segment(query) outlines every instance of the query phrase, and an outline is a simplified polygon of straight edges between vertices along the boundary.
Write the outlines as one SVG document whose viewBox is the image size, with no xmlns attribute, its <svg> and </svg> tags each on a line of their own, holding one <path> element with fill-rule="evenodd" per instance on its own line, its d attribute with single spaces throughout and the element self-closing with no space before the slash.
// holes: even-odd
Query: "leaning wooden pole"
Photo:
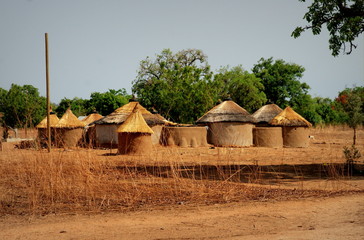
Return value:
<svg viewBox="0 0 364 240">
<path fill-rule="evenodd" d="M 47 144 L 48 152 L 51 152 L 51 138 L 50 119 L 50 95 L 49 76 L 49 66 L 48 47 L 48 33 L 45 33 L 45 51 L 46 69 L 46 89 L 47 107 Z"/>
</svg>

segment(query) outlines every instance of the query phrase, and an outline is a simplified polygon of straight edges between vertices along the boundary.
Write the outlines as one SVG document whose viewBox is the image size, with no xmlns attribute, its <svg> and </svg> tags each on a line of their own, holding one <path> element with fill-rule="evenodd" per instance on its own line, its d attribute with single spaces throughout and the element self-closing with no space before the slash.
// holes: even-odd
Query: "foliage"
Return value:
<svg viewBox="0 0 364 240">
<path fill-rule="evenodd" d="M 302 77 L 305 70 L 302 66 L 295 64 L 287 63 L 282 60 L 277 60 L 273 61 L 273 58 L 265 59 L 261 58 L 258 63 L 254 66 L 252 70 L 256 77 L 261 79 L 264 86 L 264 91 L 267 98 L 269 102 L 273 102 L 281 107 L 285 107 L 290 105 L 294 107 L 295 106 L 303 105 L 307 99 L 306 95 L 308 95 L 307 93 L 310 88 L 306 83 L 302 83 L 298 80 Z"/>
<path fill-rule="evenodd" d="M 305 30 L 311 29 L 313 34 L 316 35 L 320 34 L 323 26 L 326 25 L 330 35 L 329 42 L 329 48 L 332 52 L 332 56 L 337 56 L 341 50 L 347 54 L 351 53 L 353 49 L 357 47 L 354 43 L 354 40 L 362 34 L 364 30 L 364 0 L 314 0 L 312 4 L 308 7 L 308 11 L 304 16 L 304 18 L 310 25 L 303 27 L 298 27 L 292 32 L 292 36 L 295 38 L 299 37 Z M 349 49 L 347 51 L 347 45 L 349 45 Z M 305 2 L 305 0 L 300 0 L 301 2 Z"/>
<path fill-rule="evenodd" d="M 30 85 L 20 86 L 13 83 L 8 91 L 0 88 L 0 112 L 4 112 L 4 118 L 3 120 L 7 126 L 13 127 L 31 127 L 37 124 L 43 118 L 46 113 L 46 99 L 40 96 L 38 89 Z"/>
<path fill-rule="evenodd" d="M 218 72 L 214 77 L 214 80 L 221 90 L 220 94 L 220 98 L 224 98 L 229 97 L 238 104 L 246 109 L 247 111 L 252 112 L 258 109 L 268 101 L 264 92 L 264 86 L 261 82 L 261 80 L 251 73 L 249 73 L 242 68 L 242 66 L 237 66 L 232 68 L 226 67 L 221 68 Z"/>
<path fill-rule="evenodd" d="M 111 113 L 116 109 L 124 105 L 128 102 L 131 97 L 132 96 L 128 95 L 125 89 L 113 90 L 115 89 L 110 89 L 106 92 L 102 93 L 97 92 L 93 92 L 90 97 L 90 99 L 87 103 L 87 112 L 90 113 L 94 110 L 95 110 L 100 114 L 104 116 L 105 116 Z"/>
<path fill-rule="evenodd" d="M 364 94 L 363 87 L 355 87 L 357 88 L 350 89 L 346 89 L 340 93 L 338 98 L 337 99 L 341 104 L 344 110 L 348 117 L 347 119 L 347 123 L 354 131 L 353 141 L 353 145 L 357 144 L 356 143 L 356 131 L 357 127 L 361 124 L 363 124 L 364 119 L 363 104 Z"/>
<path fill-rule="evenodd" d="M 142 105 L 150 109 L 154 107 L 160 113 L 173 121 L 184 123 L 192 123 L 209 109 L 216 103 L 218 91 L 215 83 L 212 79 L 212 73 L 207 62 L 207 58 L 201 50 L 191 49 L 183 50 L 173 54 L 170 49 L 165 49 L 153 60 L 148 57 L 140 62 L 140 68 L 137 76 L 133 83 L 132 91 L 137 95 Z"/>
<path fill-rule="evenodd" d="M 72 99 L 64 98 L 62 99 L 59 104 L 55 110 L 55 113 L 56 111 L 58 117 L 62 117 L 62 116 L 66 111 L 69 107 L 72 111 L 74 115 L 75 114 L 77 117 L 81 116 L 85 116 L 87 113 L 86 104 L 87 102 L 88 101 L 83 99 L 76 97 Z"/>
</svg>

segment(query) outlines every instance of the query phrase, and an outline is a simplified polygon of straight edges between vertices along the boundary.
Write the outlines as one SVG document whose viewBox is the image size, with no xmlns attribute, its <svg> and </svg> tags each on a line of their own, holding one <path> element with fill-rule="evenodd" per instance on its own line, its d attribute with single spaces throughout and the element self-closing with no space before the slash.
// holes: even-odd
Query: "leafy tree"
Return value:
<svg viewBox="0 0 364 240">
<path fill-rule="evenodd" d="M 193 122 L 216 103 L 218 96 L 218 91 L 215 83 L 212 79 L 213 75 L 207 62 L 207 58 L 201 50 L 191 49 L 183 50 L 173 54 L 169 49 L 165 49 L 153 60 L 148 57 L 140 62 L 140 68 L 137 76 L 133 83 L 132 91 L 138 96 L 141 103 L 148 108 L 154 108 L 166 117 L 176 122 L 189 123 Z"/>
<path fill-rule="evenodd" d="M 289 105 L 293 107 L 303 105 L 307 99 L 308 91 L 310 88 L 306 83 L 302 83 L 298 80 L 302 77 L 305 70 L 302 66 L 295 64 L 287 63 L 283 60 L 279 60 L 273 61 L 273 58 L 265 59 L 261 58 L 258 63 L 254 66 L 252 70 L 256 77 L 261 79 L 264 86 L 264 91 L 268 101 L 272 102 L 282 107 L 285 107 Z"/>
<path fill-rule="evenodd" d="M 356 131 L 358 126 L 362 124 L 363 124 L 364 119 L 363 104 L 363 100 L 364 96 L 361 94 L 363 93 L 362 88 L 355 88 L 351 89 L 346 89 L 340 93 L 338 98 L 336 99 L 342 104 L 344 111 L 348 114 L 347 123 L 351 129 L 352 127 L 354 132 L 353 137 L 353 145 L 357 144 L 356 143 Z"/>
<path fill-rule="evenodd" d="M 79 116 L 85 116 L 87 113 L 86 105 L 88 100 L 83 99 L 76 97 L 72 99 L 64 98 L 62 99 L 57 107 L 56 106 L 55 112 L 57 113 L 58 117 L 60 117 L 65 113 L 68 108 L 71 108 L 72 112 L 78 117 Z"/>
<path fill-rule="evenodd" d="M 266 103 L 267 99 L 264 90 L 264 86 L 259 78 L 258 78 L 253 74 L 246 71 L 241 66 L 237 66 L 232 68 L 226 67 L 221 68 L 218 72 L 214 77 L 214 81 L 221 86 L 220 89 L 221 89 L 220 98 L 225 98 L 229 96 L 238 104 L 243 107 L 250 112 L 256 110 Z"/>
<path fill-rule="evenodd" d="M 350 54 L 357 45 L 354 44 L 354 40 L 362 34 L 364 30 L 364 0 L 314 0 L 312 4 L 308 8 L 308 12 L 304 15 L 304 19 L 310 24 L 304 27 L 298 27 L 292 32 L 292 36 L 295 38 L 299 37 L 305 30 L 311 29 L 313 34 L 316 35 L 320 34 L 323 26 L 326 25 L 330 35 L 329 42 L 329 48 L 332 52 L 332 56 L 337 56 L 342 49 L 346 54 Z M 347 51 L 347 45 L 349 45 L 349 49 Z M 305 2 L 305 0 L 300 0 L 301 2 Z"/>
<path fill-rule="evenodd" d="M 0 90 L 1 105 L 0 106 L 1 109 L 4 113 L 4 118 L 5 124 L 11 127 L 30 127 L 35 125 L 43 118 L 46 113 L 46 99 L 40 96 L 37 88 L 29 85 L 20 86 L 12 83 L 10 90 L 6 92 L 4 89 Z"/>
<path fill-rule="evenodd" d="M 105 116 L 109 114 L 115 110 L 116 109 L 126 104 L 131 97 L 132 96 L 128 95 L 125 89 L 113 90 L 115 89 L 109 89 L 108 91 L 104 93 L 94 92 L 91 94 L 90 99 L 87 103 L 86 105 L 88 114 L 92 112 L 93 110 L 97 110 L 101 115 Z"/>
</svg>

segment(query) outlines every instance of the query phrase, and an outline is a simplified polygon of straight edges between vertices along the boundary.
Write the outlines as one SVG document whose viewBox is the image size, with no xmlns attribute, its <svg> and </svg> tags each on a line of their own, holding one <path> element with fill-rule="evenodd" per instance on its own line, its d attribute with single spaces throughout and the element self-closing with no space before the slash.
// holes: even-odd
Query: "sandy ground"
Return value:
<svg viewBox="0 0 364 240">
<path fill-rule="evenodd" d="M 75 240 L 82 239 L 251 239 L 255 240 L 268 239 L 353 239 L 363 239 L 364 233 L 364 193 L 347 194 L 328 198 L 313 198 L 290 201 L 243 202 L 220 205 L 204 206 L 179 205 L 146 209 L 135 212 L 98 214 L 94 215 L 50 215 L 41 217 L 23 216 L 5 216 L 0 218 L 0 239 L 71 239 Z M 154 165 L 160 163 L 173 161 L 182 164 L 207 164 L 211 165 L 242 164 L 276 165 L 283 164 L 341 163 L 345 161 L 342 154 L 343 146 L 350 146 L 352 139 L 352 130 L 338 130 L 314 129 L 311 134 L 315 137 L 310 140 L 310 148 L 279 148 L 275 149 L 261 148 L 158 148 L 154 155 L 147 157 L 135 157 L 115 155 L 116 150 L 94 150 L 80 149 L 72 150 L 54 149 L 51 156 L 57 157 L 63 155 L 93 157 L 103 159 L 111 159 L 115 161 Z M 364 190 L 364 181 L 362 177 L 357 179 L 336 181 L 324 179 L 316 179 L 307 181 L 295 180 L 282 180 L 278 186 L 269 187 L 330 190 Z M 15 151 L 20 151 L 21 155 L 25 159 L 36 154 L 45 155 L 41 152 L 30 150 L 14 150 L 14 145 L 10 143 L 5 143 L 1 158 L 9 156 Z M 358 143 L 357 148 L 364 153 L 364 129 L 358 130 Z"/>
<path fill-rule="evenodd" d="M 196 207 L 186 206 L 179 206 L 166 209 L 155 209 L 147 211 L 124 213 L 114 213 L 102 215 L 47 216 L 42 218 L 28 219 L 21 217 L 8 217 L 0 219 L 0 239 L 37 239 L 41 240 L 64 239 L 186 239 L 251 239 L 255 240 L 272 239 L 322 239 L 339 240 L 343 239 L 352 240 L 363 239 L 364 233 L 364 194 L 356 194 L 330 198 L 308 199 L 295 201 L 273 202 L 260 202 L 236 203 L 232 204 Z"/>
</svg>

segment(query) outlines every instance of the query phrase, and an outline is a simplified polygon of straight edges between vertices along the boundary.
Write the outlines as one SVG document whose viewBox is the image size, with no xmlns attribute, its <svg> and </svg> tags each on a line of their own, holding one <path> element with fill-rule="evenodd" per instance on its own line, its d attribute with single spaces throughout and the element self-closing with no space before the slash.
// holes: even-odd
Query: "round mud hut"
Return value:
<svg viewBox="0 0 364 240">
<path fill-rule="evenodd" d="M 261 147 L 267 147 L 276 148 L 283 147 L 283 142 L 282 129 L 280 126 L 276 127 L 269 124 L 270 121 L 276 116 L 283 111 L 280 107 L 274 104 L 269 104 L 264 106 L 259 109 L 251 115 L 256 119 L 256 125 L 253 129 L 253 140 L 254 146 Z"/>
<path fill-rule="evenodd" d="M 164 126 L 161 135 L 161 144 L 165 146 L 169 146 L 190 147 L 204 147 L 208 146 L 207 139 L 207 131 L 206 127 L 202 126 L 195 126 L 193 125 L 189 126 L 175 126 Z"/>
<path fill-rule="evenodd" d="M 47 139 L 48 139 L 47 130 L 47 117 L 46 117 L 36 126 L 38 133 L 38 138 L 41 145 L 44 146 L 48 144 Z M 56 144 L 55 138 L 56 140 L 56 133 L 54 128 L 59 121 L 59 119 L 56 114 L 52 111 L 50 113 L 50 118 L 51 136 L 51 143 L 52 145 L 56 145 L 55 142 Z"/>
<path fill-rule="evenodd" d="M 291 108 L 287 107 L 279 114 L 270 121 L 270 124 L 274 126 L 282 126 L 283 146 L 286 147 L 299 147 L 303 148 L 309 146 L 309 128 L 313 125 L 305 119 Z"/>
<path fill-rule="evenodd" d="M 85 133 L 85 144 L 86 146 L 91 148 L 96 146 L 96 131 L 94 122 L 104 117 L 95 111 L 94 112 L 90 114 L 85 118 L 82 120 L 80 120 L 86 124 L 84 135 Z"/>
<path fill-rule="evenodd" d="M 153 149 L 152 139 L 151 136 L 154 132 L 147 124 L 139 110 L 135 106 L 135 109 L 121 125 L 117 128 L 118 138 L 118 154 L 130 154 L 143 155 L 151 153 Z"/>
<path fill-rule="evenodd" d="M 77 118 L 72 112 L 70 108 L 66 110 L 66 111 L 59 121 L 55 127 L 57 140 L 57 146 L 60 147 L 68 148 L 77 147 L 78 145 L 82 140 L 84 128 L 86 124 Z"/>
<path fill-rule="evenodd" d="M 234 102 L 230 100 L 226 100 L 213 108 L 195 122 L 199 125 L 203 125 L 208 126 L 207 137 L 207 143 L 217 146 L 249 146 L 253 145 L 253 139 L 252 130 L 254 126 L 255 119 L 243 108 Z"/>
<path fill-rule="evenodd" d="M 101 147 L 114 148 L 118 148 L 118 138 L 117 129 L 129 116 L 132 112 L 135 107 L 138 110 L 148 125 L 153 131 L 152 138 L 152 144 L 159 144 L 159 138 L 162 128 L 165 122 L 147 110 L 138 102 L 134 100 L 130 100 L 129 103 L 117 109 L 110 114 L 94 122 L 96 131 L 96 144 Z"/>
</svg>

